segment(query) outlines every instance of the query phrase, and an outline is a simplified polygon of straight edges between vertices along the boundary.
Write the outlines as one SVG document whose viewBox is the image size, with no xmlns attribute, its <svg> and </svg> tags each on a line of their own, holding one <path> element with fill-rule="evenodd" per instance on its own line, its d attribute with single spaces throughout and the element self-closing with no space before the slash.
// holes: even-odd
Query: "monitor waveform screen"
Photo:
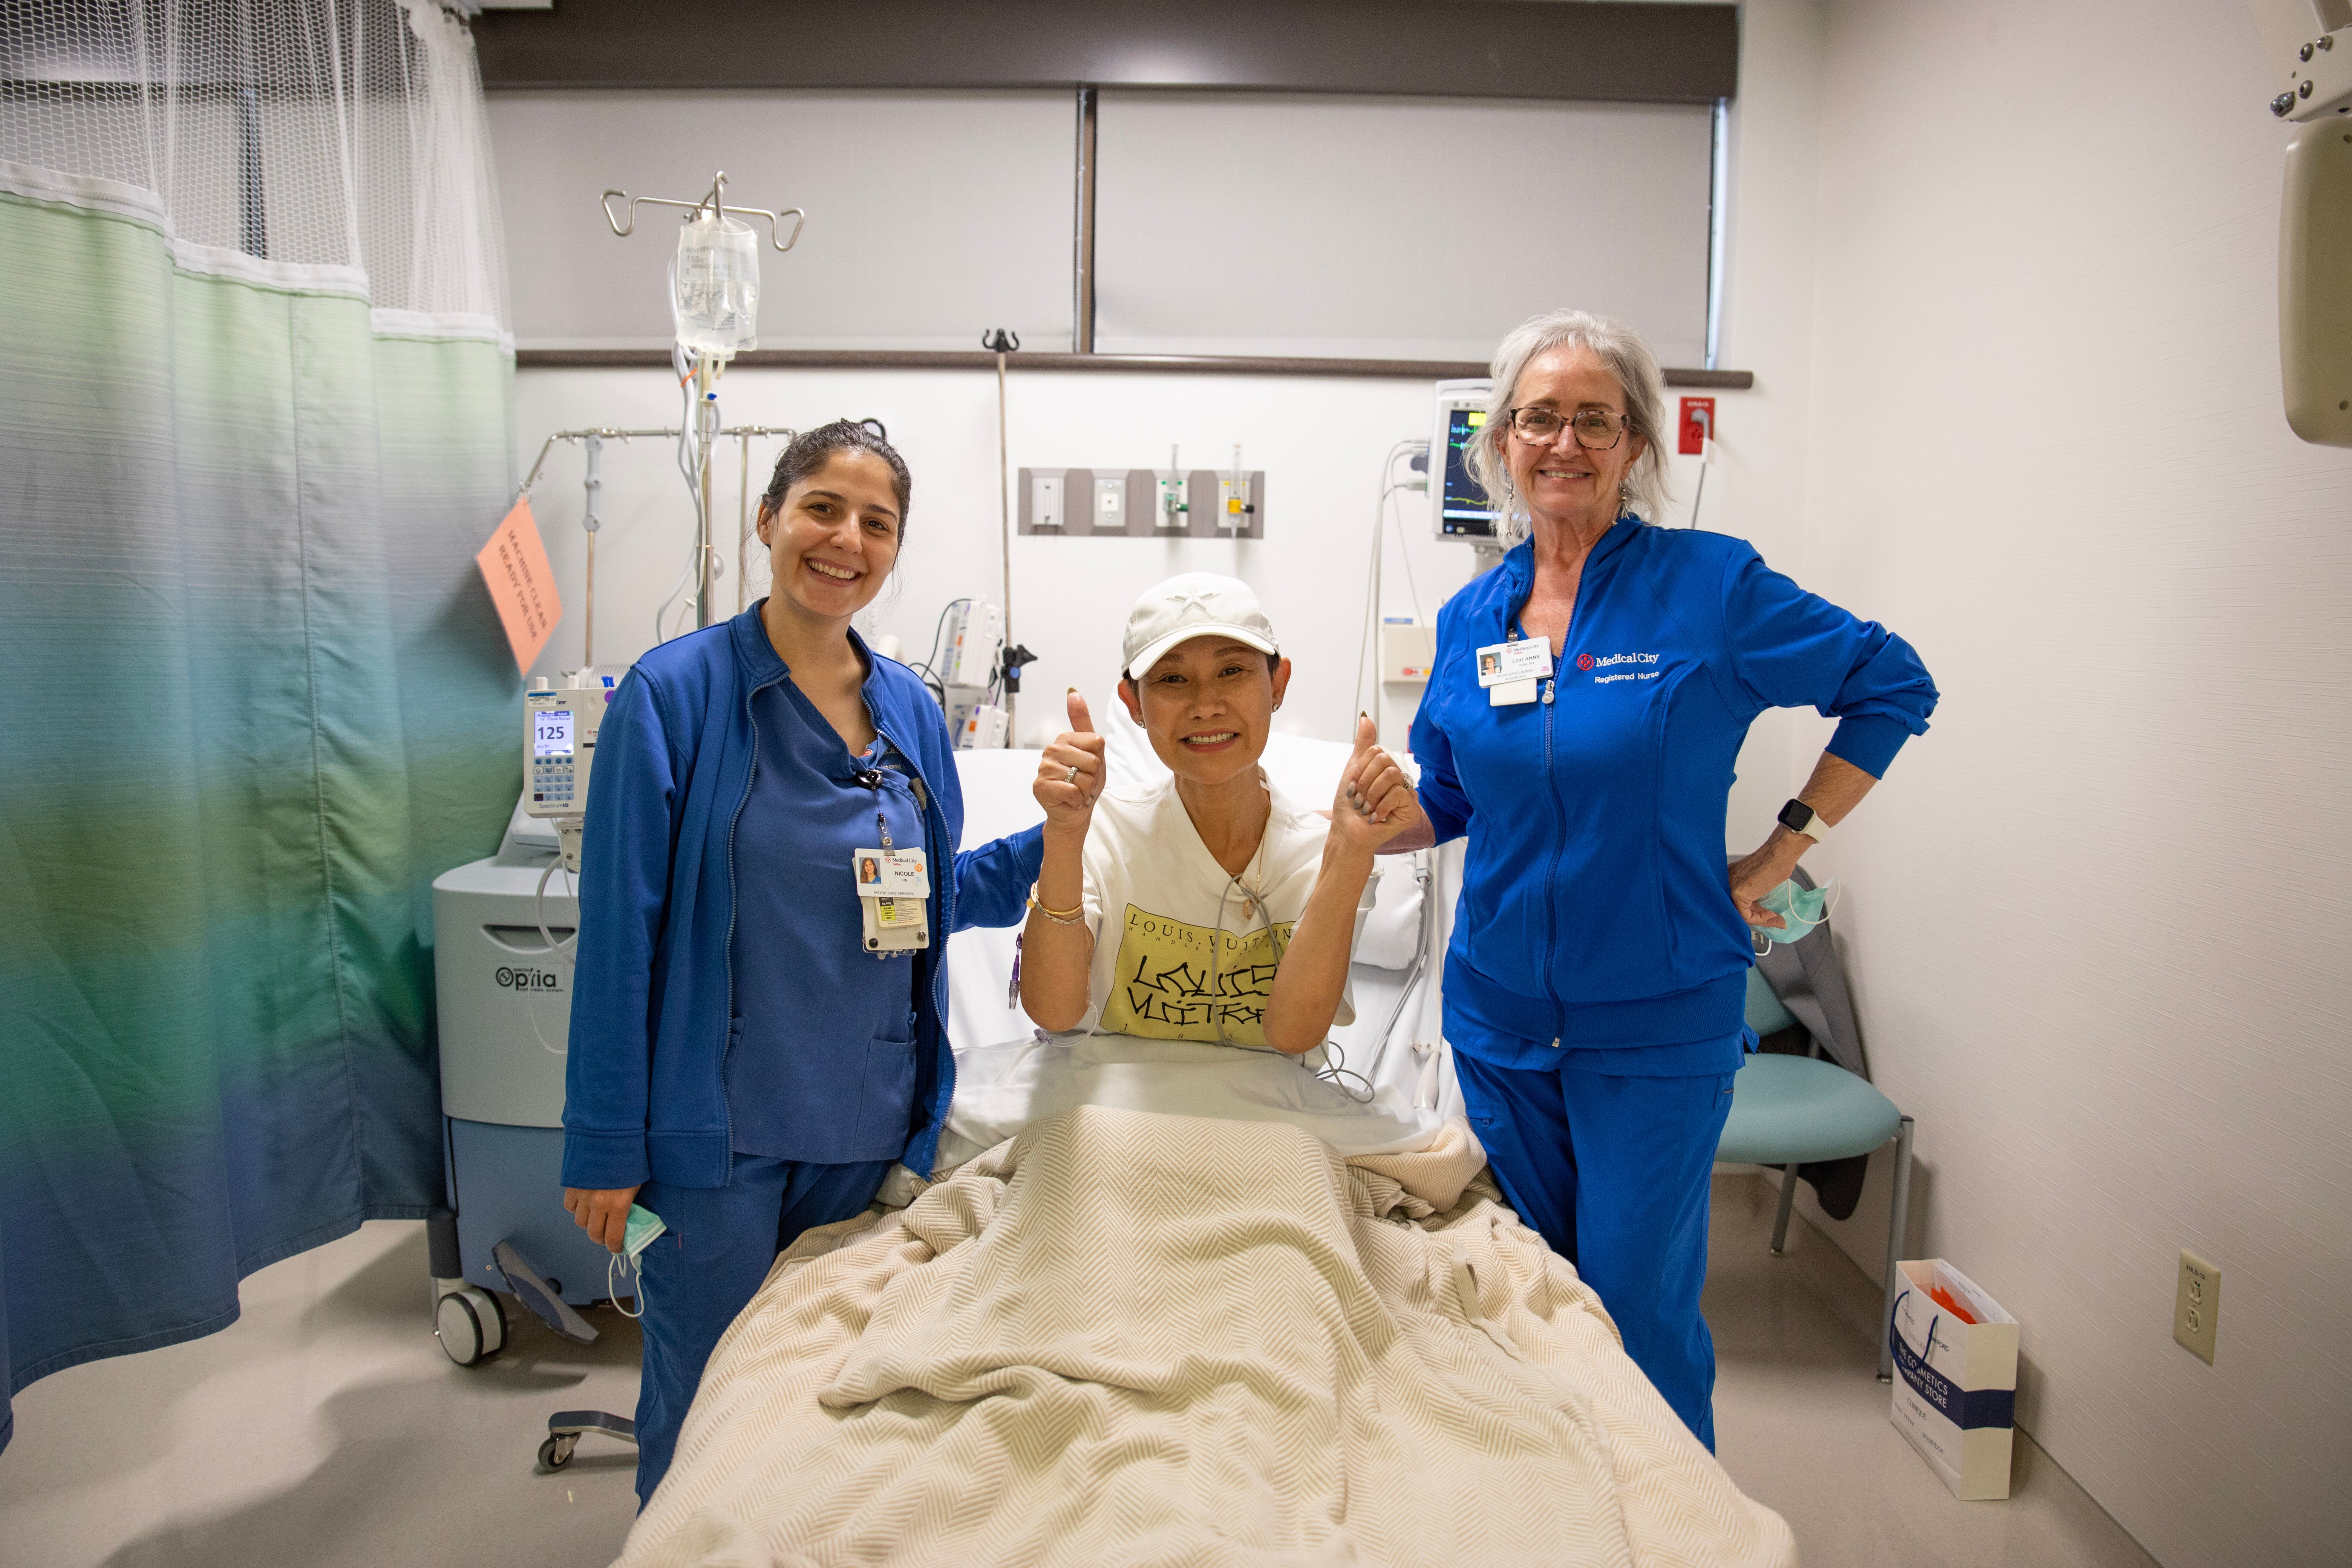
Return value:
<svg viewBox="0 0 2352 1568">
<path fill-rule="evenodd" d="M 1465 447 L 1486 420 L 1485 410 L 1469 407 L 1449 408 L 1443 479 L 1441 521 L 1444 534 L 1490 539 L 1495 534 L 1496 512 L 1487 505 L 1484 492 L 1470 473 L 1465 461 Z"/>
</svg>

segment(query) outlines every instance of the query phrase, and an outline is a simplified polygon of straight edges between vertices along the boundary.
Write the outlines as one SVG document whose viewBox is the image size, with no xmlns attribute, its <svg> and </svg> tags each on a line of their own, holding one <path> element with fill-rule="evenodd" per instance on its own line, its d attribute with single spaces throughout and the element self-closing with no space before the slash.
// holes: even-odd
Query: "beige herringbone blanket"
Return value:
<svg viewBox="0 0 2352 1568">
<path fill-rule="evenodd" d="M 1448 1212 L 1413 1222 L 1395 1180 L 1351 1169 L 1318 1139 L 1286 1127 L 1085 1108 L 1041 1121 L 829 1253 L 787 1257 L 718 1346 L 686 1424 L 674 1468 L 627 1540 L 622 1564 L 1794 1564 L 1794 1543 L 1780 1517 L 1742 1496 L 1626 1357 L 1597 1298 L 1480 1184 Z"/>
</svg>

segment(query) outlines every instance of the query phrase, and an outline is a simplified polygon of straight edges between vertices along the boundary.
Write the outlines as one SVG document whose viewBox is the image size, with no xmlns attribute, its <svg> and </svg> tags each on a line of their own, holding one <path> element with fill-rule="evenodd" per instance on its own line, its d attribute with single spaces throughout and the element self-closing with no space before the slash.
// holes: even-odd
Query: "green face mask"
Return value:
<svg viewBox="0 0 2352 1568">
<path fill-rule="evenodd" d="M 626 1217 L 622 1252 L 613 1254 L 608 1264 L 608 1297 L 625 1316 L 635 1318 L 643 1316 L 645 1288 L 640 1262 L 643 1250 L 667 1230 L 665 1222 L 650 1211 L 633 1204 Z M 636 1300 L 635 1310 L 617 1307 L 621 1293 L 618 1276 L 625 1258 L 633 1279 Z"/>
<path fill-rule="evenodd" d="M 1800 942 L 1825 920 L 1835 900 L 1830 894 L 1835 881 L 1820 888 L 1801 889 L 1792 880 L 1785 880 L 1758 900 L 1760 907 L 1782 916 L 1785 927 L 1750 927 L 1752 931 L 1772 944 Z"/>
</svg>

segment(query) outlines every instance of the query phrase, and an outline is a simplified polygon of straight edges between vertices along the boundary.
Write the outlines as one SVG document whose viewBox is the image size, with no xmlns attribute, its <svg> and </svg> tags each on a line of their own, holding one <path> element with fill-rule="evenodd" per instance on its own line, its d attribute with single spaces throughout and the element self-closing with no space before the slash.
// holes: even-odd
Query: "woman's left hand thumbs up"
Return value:
<svg viewBox="0 0 2352 1568">
<path fill-rule="evenodd" d="M 1354 740 L 1354 751 L 1341 777 L 1332 809 L 1334 831 L 1359 847 L 1375 848 L 1423 820 L 1418 797 L 1403 768 L 1378 745 L 1377 728 L 1368 715 L 1360 714 Z"/>
</svg>

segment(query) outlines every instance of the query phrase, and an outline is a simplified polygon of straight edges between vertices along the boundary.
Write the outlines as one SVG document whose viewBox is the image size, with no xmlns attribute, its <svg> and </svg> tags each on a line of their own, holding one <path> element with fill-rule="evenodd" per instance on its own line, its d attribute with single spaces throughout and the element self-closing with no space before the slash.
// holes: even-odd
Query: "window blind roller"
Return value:
<svg viewBox="0 0 2352 1568">
<path fill-rule="evenodd" d="M 1096 347 L 1098 352 L 1485 360 L 1510 327 L 1538 311 L 1570 305 L 1618 316 L 1643 332 L 1665 365 L 1705 363 L 1711 153 L 1710 110 L 1701 106 L 1105 90 L 1098 124 Z"/>
<path fill-rule="evenodd" d="M 673 336 L 667 280 L 677 213 L 641 206 L 635 235 L 616 239 L 595 206 L 604 188 L 693 200 L 723 168 L 730 204 L 807 210 L 806 230 L 790 255 L 775 254 L 761 223 L 761 347 L 974 350 L 984 328 L 1009 326 L 1034 350 L 1070 349 L 1074 120 L 1069 93 L 1058 91 L 688 91 L 508 92 L 488 97 L 488 114 L 506 225 L 518 347 L 667 347 Z"/>
</svg>

